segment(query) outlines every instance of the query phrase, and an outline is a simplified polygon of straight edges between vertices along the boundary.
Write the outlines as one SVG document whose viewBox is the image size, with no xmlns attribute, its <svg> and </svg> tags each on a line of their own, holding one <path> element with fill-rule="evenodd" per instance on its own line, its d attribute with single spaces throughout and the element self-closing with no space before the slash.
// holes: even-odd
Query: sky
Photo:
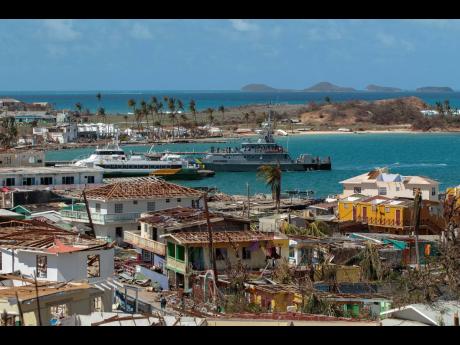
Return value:
<svg viewBox="0 0 460 345">
<path fill-rule="evenodd" d="M 449 86 L 460 91 L 460 20 L 254 20 L 248 19 L 218 20 L 0 20 L 0 91 L 56 90 L 237 90 L 249 83 L 262 83 L 278 88 L 303 89 L 321 81 L 328 81 L 338 85 L 363 89 L 369 84 L 398 87 L 410 90 L 423 86 Z"/>
</svg>

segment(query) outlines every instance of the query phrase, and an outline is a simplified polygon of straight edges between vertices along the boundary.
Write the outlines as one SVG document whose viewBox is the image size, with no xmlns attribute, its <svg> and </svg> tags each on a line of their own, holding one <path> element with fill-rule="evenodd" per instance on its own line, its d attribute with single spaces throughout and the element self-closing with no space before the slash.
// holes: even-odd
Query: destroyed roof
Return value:
<svg viewBox="0 0 460 345">
<path fill-rule="evenodd" d="M 35 282 L 31 279 L 27 279 L 19 276 L 9 275 L 0 275 L 0 281 L 11 280 L 21 281 L 22 285 L 13 284 L 16 286 L 0 287 L 0 299 L 16 298 L 16 293 L 20 301 L 24 301 L 32 299 L 36 299 L 38 289 L 38 296 L 41 297 L 65 292 L 90 289 L 98 289 L 85 282 L 38 282 L 35 288 Z"/>
<path fill-rule="evenodd" d="M 362 183 L 369 182 L 367 183 L 384 182 L 395 182 L 409 184 L 439 184 L 439 182 L 430 178 L 423 176 L 403 176 L 399 174 L 389 174 L 387 170 L 377 169 L 370 172 L 365 173 L 360 175 L 349 178 L 340 182 L 341 184 L 356 183 Z"/>
<path fill-rule="evenodd" d="M 145 213 L 142 216 L 139 220 L 141 222 L 147 223 L 158 229 L 161 228 L 171 230 L 186 228 L 198 225 L 202 225 L 207 223 L 205 212 L 201 209 L 182 207 L 178 207 L 170 209 Z M 209 212 L 209 219 L 211 223 L 225 220 L 227 218 L 231 218 L 231 219 L 249 223 L 250 220 L 242 218 L 238 218 L 231 215 L 220 214 Z"/>
<path fill-rule="evenodd" d="M 286 239 L 288 238 L 280 234 L 281 235 L 276 235 L 273 233 L 266 233 L 255 231 L 220 231 L 212 232 L 212 239 L 214 244 L 221 243 L 244 242 L 271 241 L 281 239 Z M 164 235 L 161 237 L 170 237 L 180 244 L 205 244 L 209 243 L 209 236 L 207 231 L 202 232 L 180 232 Z"/>
<path fill-rule="evenodd" d="M 117 182 L 87 190 L 86 195 L 87 199 L 108 200 L 139 199 L 149 199 L 161 197 L 177 197 L 190 196 L 199 197 L 203 194 L 194 189 L 167 182 L 156 178 L 146 177 L 144 178 L 139 178 Z"/>
<path fill-rule="evenodd" d="M 76 251 L 94 250 L 101 249 L 108 249 L 112 246 L 104 241 L 95 239 L 91 237 L 74 232 L 67 231 L 52 225 L 43 222 L 32 220 L 25 220 L 21 221 L 15 220 L 9 220 L 0 223 L 0 247 L 7 248 L 14 248 L 38 250 L 49 254 L 66 253 Z"/>
</svg>

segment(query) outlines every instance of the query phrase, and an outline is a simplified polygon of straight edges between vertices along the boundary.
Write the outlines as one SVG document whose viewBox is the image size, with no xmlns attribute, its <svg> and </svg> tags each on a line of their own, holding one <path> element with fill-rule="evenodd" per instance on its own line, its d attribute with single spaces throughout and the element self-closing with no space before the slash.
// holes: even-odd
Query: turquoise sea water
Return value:
<svg viewBox="0 0 460 345">
<path fill-rule="evenodd" d="M 396 93 L 368 92 L 330 92 L 326 93 L 320 92 L 251 92 L 229 91 L 186 91 L 140 90 L 138 91 L 101 91 L 102 97 L 100 105 L 104 107 L 107 113 L 127 113 L 133 111 L 128 106 L 128 100 L 132 98 L 139 104 L 143 98 L 148 103 L 153 95 L 160 99 L 164 96 L 171 96 L 181 99 L 186 107 L 187 112 L 189 100 L 194 99 L 198 110 L 202 110 L 209 107 L 217 109 L 221 105 L 229 107 L 251 104 L 266 104 L 270 102 L 281 104 L 305 104 L 311 101 L 322 102 L 327 95 L 334 102 L 359 99 L 364 100 L 373 100 L 412 96 L 419 97 L 429 104 L 434 105 L 436 101 L 443 101 L 448 99 L 453 107 L 460 107 L 460 92 L 440 93 L 400 92 Z M 58 109 L 75 109 L 75 104 L 80 102 L 84 109 L 89 108 L 93 113 L 100 106 L 95 96 L 98 91 L 63 91 L 59 92 L 45 91 L 40 92 L 32 91 L 12 92 L 1 92 L 0 97 L 9 96 L 27 102 L 50 102 Z"/>
<path fill-rule="evenodd" d="M 324 197 L 341 191 L 340 181 L 368 171 L 376 167 L 389 167 L 391 171 L 407 175 L 419 175 L 431 177 L 439 181 L 442 189 L 460 184 L 460 134 L 447 133 L 443 134 L 420 133 L 408 134 L 347 134 L 311 135 L 276 138 L 277 142 L 288 148 L 292 157 L 296 157 L 302 153 L 310 153 L 321 156 L 331 156 L 332 162 L 332 171 L 284 172 L 282 176 L 282 190 L 314 190 L 317 197 Z M 250 184 L 250 193 L 269 193 L 269 189 L 259 180 L 254 172 L 240 173 L 218 173 L 213 177 L 196 181 L 181 181 L 177 183 L 190 186 L 205 186 L 216 187 L 223 192 L 233 194 L 246 194 L 246 183 Z M 243 140 L 234 140 L 223 144 L 173 144 L 157 146 L 154 150 L 161 151 L 188 151 L 192 150 L 201 151 L 207 150 L 212 146 L 234 146 Z M 92 153 L 93 149 L 51 151 L 47 153 L 46 158 L 50 160 L 69 160 L 84 154 Z M 125 151 L 144 152 L 149 150 L 149 146 L 126 146 Z"/>
</svg>

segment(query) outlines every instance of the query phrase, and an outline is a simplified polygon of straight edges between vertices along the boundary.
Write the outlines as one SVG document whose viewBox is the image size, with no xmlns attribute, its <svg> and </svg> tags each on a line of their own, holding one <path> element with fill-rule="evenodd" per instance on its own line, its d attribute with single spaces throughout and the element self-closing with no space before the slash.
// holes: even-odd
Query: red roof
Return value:
<svg viewBox="0 0 460 345">
<path fill-rule="evenodd" d="M 59 240 L 60 239 L 55 239 L 54 241 L 54 245 L 51 247 L 46 249 L 47 252 L 52 254 L 65 253 L 71 252 L 83 250 L 82 249 L 81 247 L 70 246 L 66 245 Z"/>
</svg>

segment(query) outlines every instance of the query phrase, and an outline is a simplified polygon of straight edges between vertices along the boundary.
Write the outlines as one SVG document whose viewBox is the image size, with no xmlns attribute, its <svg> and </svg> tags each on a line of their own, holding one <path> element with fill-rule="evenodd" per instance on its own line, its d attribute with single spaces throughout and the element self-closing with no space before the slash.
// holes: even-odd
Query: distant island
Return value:
<svg viewBox="0 0 460 345">
<path fill-rule="evenodd" d="M 344 87 L 333 84 L 329 82 L 320 82 L 310 87 L 306 88 L 302 90 L 288 89 L 283 89 L 275 88 L 265 84 L 254 83 L 245 85 L 241 89 L 241 91 L 246 92 L 360 92 L 352 87 Z M 375 92 L 403 92 L 408 91 L 397 87 L 381 86 L 373 84 L 369 84 L 364 91 Z M 415 92 L 456 92 L 450 87 L 425 86 L 427 87 L 421 87 L 416 89 Z"/>
<path fill-rule="evenodd" d="M 338 86 L 328 82 L 320 82 L 310 87 L 303 90 L 303 91 L 308 92 L 356 92 L 357 90 L 353 88 L 349 87 L 344 87 Z"/>
<path fill-rule="evenodd" d="M 243 86 L 240 91 L 249 92 L 293 92 L 296 90 L 288 89 L 279 89 L 263 84 L 250 84 Z"/>
<path fill-rule="evenodd" d="M 454 92 L 454 90 L 452 88 L 448 87 L 442 87 L 428 86 L 426 87 L 421 87 L 416 89 L 416 92 Z"/>
<path fill-rule="evenodd" d="M 372 84 L 371 84 L 366 87 L 367 92 L 368 91 L 379 92 L 402 92 L 403 90 L 399 88 L 391 87 L 380 86 Z"/>
</svg>

